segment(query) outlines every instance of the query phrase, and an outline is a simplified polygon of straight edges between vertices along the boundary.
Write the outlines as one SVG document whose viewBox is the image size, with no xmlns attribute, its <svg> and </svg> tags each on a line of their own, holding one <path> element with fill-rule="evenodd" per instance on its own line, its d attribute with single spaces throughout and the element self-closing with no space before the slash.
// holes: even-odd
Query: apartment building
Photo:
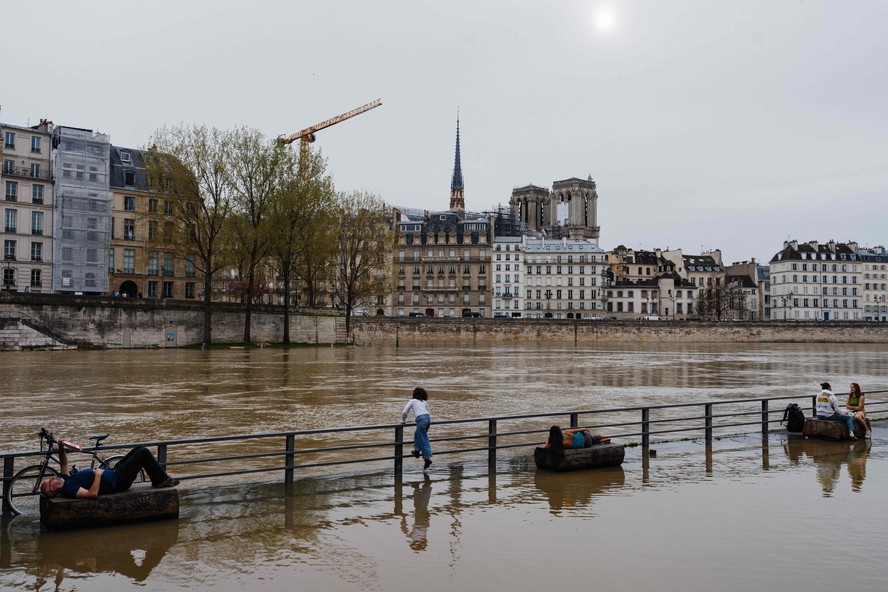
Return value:
<svg viewBox="0 0 888 592">
<path fill-rule="evenodd" d="M 492 311 L 494 317 L 521 318 L 525 309 L 524 288 L 524 246 L 525 238 L 520 236 L 496 236 L 493 241 L 493 259 L 491 264 L 493 268 L 493 282 Z"/>
<path fill-rule="evenodd" d="M 397 243 L 394 260 L 395 286 L 388 308 L 393 316 L 407 316 L 411 313 L 451 317 L 476 314 L 486 317 L 491 315 L 490 294 L 490 269 L 493 234 L 493 221 L 484 215 L 465 212 L 419 212 L 414 210 L 396 209 L 394 214 Z"/>
<path fill-rule="evenodd" d="M 111 239 L 108 254 L 109 286 L 112 294 L 131 297 L 182 299 L 196 299 L 197 283 L 194 261 L 191 257 L 179 255 L 173 247 L 173 235 L 176 222 L 173 215 L 173 203 L 168 197 L 150 190 L 145 165 L 145 154 L 137 149 L 125 148 L 112 145 L 110 151 L 110 188 L 112 199 Z"/>
<path fill-rule="evenodd" d="M 108 272 L 108 256 L 111 234 L 111 194 L 109 190 L 110 141 L 109 135 L 86 129 L 55 125 L 52 132 L 52 168 L 54 180 L 53 221 L 53 261 L 52 288 L 55 293 L 104 294 L 109 291 Z"/>
<path fill-rule="evenodd" d="M 785 241 L 782 250 L 775 254 L 769 263 L 771 283 L 771 320 L 863 320 L 863 286 L 861 270 L 863 266 L 856 243 L 837 243 L 833 240 L 826 243 Z"/>
<path fill-rule="evenodd" d="M 872 248 L 860 248 L 858 251 L 861 261 L 863 277 L 863 296 L 864 320 L 888 322 L 888 254 L 883 246 L 877 246 Z"/>
<path fill-rule="evenodd" d="M 744 311 L 742 315 L 745 319 L 758 321 L 770 319 L 771 308 L 770 303 L 770 274 L 768 266 L 759 264 L 754 258 L 750 261 L 735 262 L 725 268 L 726 274 L 726 283 L 745 286 L 742 288 L 749 296 L 754 285 L 755 293 L 755 299 L 747 298 L 744 304 Z M 748 278 L 748 281 L 740 278 L 742 277 Z"/>
<path fill-rule="evenodd" d="M 605 267 L 605 252 L 591 240 L 561 238 L 553 239 L 524 237 L 524 306 L 525 318 L 582 319 L 596 316 L 600 306 L 600 285 Z"/>
<path fill-rule="evenodd" d="M 50 157 L 51 151 L 51 123 L 43 119 L 38 126 L 28 127 L 0 123 L 0 132 L 3 138 L 2 149 L 2 168 L 0 172 L 0 186 L 3 190 L 3 225 L 0 230 L 3 247 L 3 277 L 2 286 L 4 290 L 23 292 L 51 292 L 53 217 L 53 180 Z"/>
</svg>

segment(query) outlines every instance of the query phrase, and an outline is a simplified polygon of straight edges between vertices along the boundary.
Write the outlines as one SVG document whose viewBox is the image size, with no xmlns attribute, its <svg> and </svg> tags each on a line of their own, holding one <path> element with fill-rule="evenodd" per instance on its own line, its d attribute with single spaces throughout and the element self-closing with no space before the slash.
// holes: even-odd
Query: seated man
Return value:
<svg viewBox="0 0 888 592">
<path fill-rule="evenodd" d="M 60 494 L 69 498 L 91 498 L 112 493 L 127 491 L 142 469 L 147 473 L 154 487 L 175 487 L 180 481 L 169 477 L 148 448 L 141 446 L 135 447 L 111 469 L 87 469 L 78 471 L 70 475 L 64 441 L 59 439 L 59 457 L 62 477 L 53 477 L 42 482 L 40 488 L 42 494 L 48 497 L 54 497 Z"/>
<path fill-rule="evenodd" d="M 853 417 L 839 412 L 839 407 L 837 398 L 831 390 L 831 385 L 825 382 L 820 385 L 822 390 L 816 399 L 815 411 L 818 419 L 846 421 L 849 432 L 849 439 L 853 440 L 857 439 L 854 433 Z"/>
</svg>

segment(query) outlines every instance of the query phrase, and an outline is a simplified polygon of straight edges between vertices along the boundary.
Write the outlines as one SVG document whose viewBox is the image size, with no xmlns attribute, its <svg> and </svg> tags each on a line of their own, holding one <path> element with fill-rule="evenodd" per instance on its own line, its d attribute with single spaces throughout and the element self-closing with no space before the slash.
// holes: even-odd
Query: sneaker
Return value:
<svg viewBox="0 0 888 592">
<path fill-rule="evenodd" d="M 858 438 L 852 433 L 851 432 L 848 439 L 852 441 L 856 441 Z"/>
<path fill-rule="evenodd" d="M 432 460 L 430 459 L 425 459 L 424 466 L 424 470 L 429 468 L 431 466 L 432 462 Z"/>
<path fill-rule="evenodd" d="M 872 437 L 872 432 L 870 431 L 866 431 L 865 436 L 866 439 L 871 439 Z"/>
<path fill-rule="evenodd" d="M 180 482 L 180 480 L 169 477 L 167 479 L 159 483 L 153 485 L 154 487 L 163 488 L 176 487 Z"/>
<path fill-rule="evenodd" d="M 414 457 L 415 458 L 419 458 L 421 454 L 422 453 L 418 450 L 412 450 L 412 454 Z"/>
</svg>

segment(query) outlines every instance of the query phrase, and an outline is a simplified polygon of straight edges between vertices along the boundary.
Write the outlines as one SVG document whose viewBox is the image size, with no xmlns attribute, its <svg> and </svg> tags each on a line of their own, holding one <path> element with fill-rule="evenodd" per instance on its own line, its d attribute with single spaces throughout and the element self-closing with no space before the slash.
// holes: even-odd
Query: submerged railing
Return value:
<svg viewBox="0 0 888 592">
<path fill-rule="evenodd" d="M 542 413 L 453 420 L 433 420 L 431 434 L 435 456 L 465 456 L 484 452 L 493 471 L 499 450 L 536 447 L 547 438 L 550 425 L 567 423 L 571 428 L 585 428 L 608 435 L 624 444 L 648 447 L 655 441 L 701 438 L 708 442 L 718 437 L 759 432 L 764 436 L 781 422 L 786 404 L 794 402 L 806 409 L 806 416 L 812 416 L 815 397 L 806 395 L 761 398 Z M 172 474 L 183 480 L 209 480 L 265 473 L 283 473 L 284 483 L 292 483 L 298 472 L 342 465 L 392 466 L 396 477 L 400 478 L 404 467 L 405 449 L 405 424 L 377 425 L 168 440 L 101 446 L 105 452 L 128 449 L 139 444 L 153 448 L 158 459 Z M 3 465 L 3 496 L 16 472 L 27 466 L 39 463 L 44 453 L 40 451 L 0 453 Z M 888 389 L 866 393 L 867 418 L 875 421 L 888 417 L 888 400 L 879 400 L 875 395 L 884 395 Z M 331 445 L 331 440 L 357 434 L 363 438 Z"/>
</svg>

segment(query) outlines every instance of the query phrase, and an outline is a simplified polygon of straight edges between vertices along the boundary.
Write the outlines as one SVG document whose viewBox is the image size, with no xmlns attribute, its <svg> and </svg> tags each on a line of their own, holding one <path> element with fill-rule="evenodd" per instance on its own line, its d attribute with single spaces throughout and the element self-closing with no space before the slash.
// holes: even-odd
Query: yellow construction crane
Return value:
<svg viewBox="0 0 888 592">
<path fill-rule="evenodd" d="M 281 144 L 286 145 L 290 144 L 297 140 L 300 140 L 300 171 L 303 171 L 303 164 L 308 153 L 308 145 L 316 140 L 315 132 L 319 131 L 373 109 L 383 104 L 380 98 L 376 100 L 337 116 L 318 123 L 289 136 L 283 135 L 277 138 Z"/>
</svg>

